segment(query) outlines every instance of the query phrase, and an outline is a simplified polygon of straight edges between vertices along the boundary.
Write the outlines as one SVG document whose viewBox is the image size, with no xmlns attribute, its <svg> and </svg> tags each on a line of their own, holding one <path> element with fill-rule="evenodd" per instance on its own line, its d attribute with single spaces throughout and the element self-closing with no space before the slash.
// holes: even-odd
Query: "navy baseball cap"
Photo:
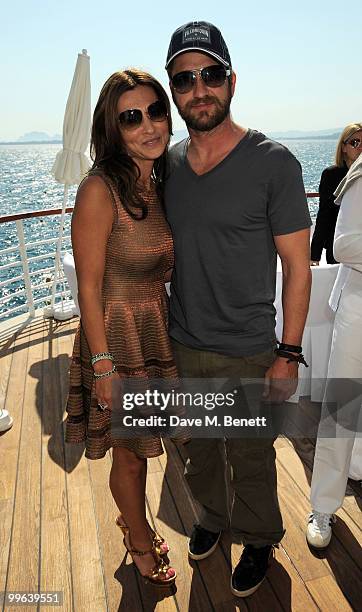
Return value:
<svg viewBox="0 0 362 612">
<path fill-rule="evenodd" d="M 226 67 L 231 67 L 231 61 L 228 49 L 221 33 L 217 27 L 210 23 L 203 21 L 193 21 L 179 27 L 172 35 L 167 55 L 166 66 L 166 70 L 175 57 L 187 51 L 200 51 L 209 55 L 215 59 Z"/>
</svg>

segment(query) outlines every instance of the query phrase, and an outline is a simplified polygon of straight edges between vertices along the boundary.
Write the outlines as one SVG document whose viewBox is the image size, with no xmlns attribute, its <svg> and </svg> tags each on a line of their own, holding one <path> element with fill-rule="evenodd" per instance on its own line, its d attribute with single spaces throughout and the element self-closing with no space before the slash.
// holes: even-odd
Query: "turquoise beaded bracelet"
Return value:
<svg viewBox="0 0 362 612">
<path fill-rule="evenodd" d="M 112 370 L 107 371 L 102 373 L 95 373 L 94 371 L 94 378 L 96 379 L 100 379 L 108 377 L 110 377 L 112 374 L 117 372 L 116 367 L 117 366 L 113 365 Z"/>
<path fill-rule="evenodd" d="M 103 352 L 99 353 L 92 355 L 91 360 L 91 364 L 92 366 L 99 361 L 104 360 L 109 360 L 113 362 L 114 362 L 114 358 L 112 354 L 108 352 Z"/>
</svg>

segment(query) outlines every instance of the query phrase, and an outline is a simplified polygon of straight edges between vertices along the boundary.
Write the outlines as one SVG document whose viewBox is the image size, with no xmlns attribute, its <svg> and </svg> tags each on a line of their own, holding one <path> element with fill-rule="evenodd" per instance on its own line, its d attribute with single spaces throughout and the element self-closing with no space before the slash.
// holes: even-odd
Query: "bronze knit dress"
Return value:
<svg viewBox="0 0 362 612">
<path fill-rule="evenodd" d="M 164 283 L 165 272 L 173 266 L 173 245 L 171 233 L 158 198 L 154 190 L 142 194 L 148 208 L 148 215 L 143 221 L 135 220 L 124 209 L 112 184 L 105 176 L 101 175 L 111 194 L 114 210 L 114 219 L 111 233 L 107 242 L 103 288 L 104 322 L 109 351 L 113 354 L 117 370 L 121 377 L 132 377 L 177 379 L 177 372 L 167 331 L 168 301 Z M 100 411 L 97 405 L 92 367 L 90 363 L 91 355 L 81 322 L 76 333 L 70 371 L 70 385 L 67 405 L 66 442 L 73 443 L 85 442 L 85 456 L 91 459 L 103 458 L 110 447 L 121 446 L 133 451 L 140 457 L 154 457 L 163 454 L 162 442 L 158 436 L 128 439 L 114 438 L 112 434 L 110 410 Z"/>
</svg>

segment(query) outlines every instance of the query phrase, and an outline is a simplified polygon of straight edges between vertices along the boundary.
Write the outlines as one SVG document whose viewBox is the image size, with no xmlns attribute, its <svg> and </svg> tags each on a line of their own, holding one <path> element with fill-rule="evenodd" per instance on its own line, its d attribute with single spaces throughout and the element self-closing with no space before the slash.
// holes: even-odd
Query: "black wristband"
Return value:
<svg viewBox="0 0 362 612">
<path fill-rule="evenodd" d="M 291 352 L 300 354 L 301 352 L 302 354 L 302 348 L 301 346 L 291 345 L 279 342 L 276 343 L 280 346 L 278 348 L 281 350 Z"/>
<path fill-rule="evenodd" d="M 275 349 L 274 353 L 279 356 L 287 359 L 287 363 L 294 362 L 302 363 L 305 367 L 309 367 L 304 358 L 303 354 L 300 354 L 296 355 L 287 351 L 280 349 Z"/>
</svg>

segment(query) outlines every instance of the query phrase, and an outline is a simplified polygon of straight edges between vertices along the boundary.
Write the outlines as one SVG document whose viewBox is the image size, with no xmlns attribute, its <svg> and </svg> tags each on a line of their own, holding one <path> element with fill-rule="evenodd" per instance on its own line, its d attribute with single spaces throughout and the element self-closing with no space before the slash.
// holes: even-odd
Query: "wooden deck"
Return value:
<svg viewBox="0 0 362 612">
<path fill-rule="evenodd" d="M 311 440 L 290 441 L 281 437 L 277 443 L 279 494 L 286 530 L 286 534 L 271 565 L 267 579 L 253 596 L 244 600 L 233 598 L 229 586 L 231 565 L 236 565 L 242 546 L 233 543 L 225 533 L 220 546 L 210 558 L 199 563 L 189 562 L 187 555 L 187 536 L 197 515 L 197 509 L 191 499 L 183 478 L 183 456 L 171 442 L 167 443 L 167 453 L 149 462 L 147 504 L 150 519 L 168 539 L 172 549 L 171 559 L 178 572 L 177 587 L 173 590 L 155 588 L 140 581 L 129 561 L 123 566 L 124 551 L 120 532 L 114 525 L 116 509 L 108 487 L 108 477 L 111 461 L 110 455 L 99 461 L 86 461 L 81 449 L 63 444 L 63 408 L 67 390 L 67 367 L 77 320 L 60 323 L 38 317 L 26 326 L 18 327 L 19 317 L 0 328 L 0 394 L 5 395 L 5 405 L 15 420 L 13 428 L 0 437 L 0 591 L 64 591 L 62 610 L 79 612 L 128 611 L 225 612 L 235 610 L 265 611 L 362 610 L 362 555 L 361 551 L 362 503 L 359 485 L 355 483 L 339 512 L 331 545 L 324 554 L 313 554 L 307 546 L 304 533 L 309 504 L 308 498 L 313 445 Z M 2 610 L 24 610 L 24 606 L 6 607 Z M 42 611 L 55 609 L 43 604 Z M 37 606 L 26 606 L 26 610 L 36 610 Z M 306 401 L 301 409 L 308 410 Z"/>
</svg>

